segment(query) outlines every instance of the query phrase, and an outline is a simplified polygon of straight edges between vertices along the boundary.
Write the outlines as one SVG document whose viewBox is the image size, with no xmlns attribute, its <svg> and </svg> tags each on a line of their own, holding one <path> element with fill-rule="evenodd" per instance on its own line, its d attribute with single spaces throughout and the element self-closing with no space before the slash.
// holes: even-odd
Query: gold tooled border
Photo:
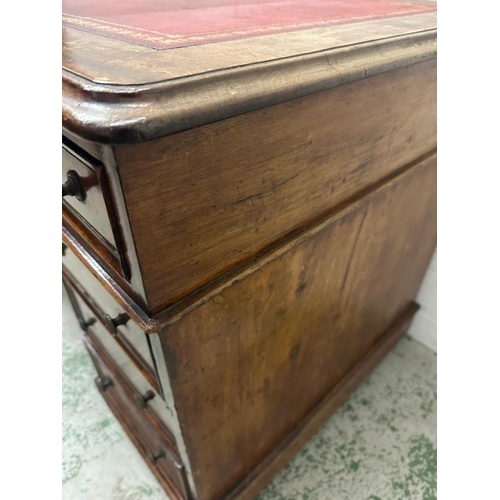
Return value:
<svg viewBox="0 0 500 500">
<path fill-rule="evenodd" d="M 77 16 L 69 14 L 63 14 L 62 18 L 64 26 L 91 32 L 99 35 L 108 36 L 128 42 L 146 46 L 157 49 L 168 49 L 184 47 L 190 45 L 213 43 L 241 38 L 275 34 L 282 32 L 289 32 L 346 24 L 352 24 L 363 21 L 388 19 L 436 11 L 436 5 L 421 4 L 416 7 L 392 11 L 388 13 L 372 14 L 353 16 L 339 20 L 329 19 L 318 21 L 266 25 L 265 27 L 254 27 L 242 30 L 225 30 L 212 33 L 208 32 L 196 35 L 184 36 L 160 32 L 143 28 L 87 17 Z"/>
</svg>

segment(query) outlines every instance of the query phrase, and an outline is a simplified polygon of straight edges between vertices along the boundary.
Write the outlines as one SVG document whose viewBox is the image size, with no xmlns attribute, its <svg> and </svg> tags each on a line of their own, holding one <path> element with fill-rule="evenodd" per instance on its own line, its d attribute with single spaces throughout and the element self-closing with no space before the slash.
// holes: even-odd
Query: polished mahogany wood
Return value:
<svg viewBox="0 0 500 500">
<path fill-rule="evenodd" d="M 237 487 L 224 497 L 224 500 L 250 500 L 256 498 L 259 493 L 300 449 L 320 428 L 337 408 L 351 395 L 390 350 L 406 331 L 411 320 L 419 307 L 416 303 L 412 303 L 370 349 L 367 353 L 318 404 L 313 409 L 289 435 L 281 442 L 279 446 L 260 463 Z"/>
<path fill-rule="evenodd" d="M 373 183 L 436 147 L 436 59 L 347 85 L 148 143 L 117 147 L 116 153 L 124 194 L 141 269 L 148 309 L 156 313 L 282 238 L 301 225 L 338 205 Z"/>
<path fill-rule="evenodd" d="M 157 33 L 133 26 L 169 20 L 161 8 L 173 9 L 188 30 L 194 29 L 182 0 L 158 7 L 157 16 L 122 24 L 118 16 L 148 12 L 148 2 L 86 2 L 65 0 L 63 39 L 63 247 L 63 276 L 97 370 L 99 390 L 170 497 L 189 500 L 252 499 L 363 379 L 403 333 L 416 309 L 415 296 L 436 244 L 436 4 L 369 0 L 361 5 L 315 0 L 328 10 L 338 3 L 343 11 L 375 8 L 365 18 L 335 19 L 336 25 L 276 27 L 249 36 L 224 30 L 191 39 L 189 33 L 175 33 L 179 25 L 162 26 Z M 247 9 L 274 4 L 268 0 L 203 0 L 203 6 L 242 4 Z M 382 8 L 393 13 L 377 20 Z"/>
<path fill-rule="evenodd" d="M 103 164 L 80 147 L 63 137 L 62 158 L 63 208 L 63 220 L 68 226 L 72 226 L 75 233 L 79 235 L 82 242 L 88 249 L 106 262 L 112 272 L 117 272 L 125 278 L 130 280 L 130 271 L 128 262 L 126 257 L 122 234 L 115 209 L 115 202 Z"/>
<path fill-rule="evenodd" d="M 141 317 L 143 324 L 150 322 L 161 335 L 161 350 L 155 352 L 156 360 L 165 363 L 168 377 L 166 381 L 182 430 L 182 439 L 193 475 L 196 498 L 210 500 L 226 495 L 230 498 L 251 498 L 291 456 L 298 447 L 348 394 L 395 340 L 394 325 L 407 322 L 415 311 L 413 300 L 435 246 L 436 178 L 436 156 L 431 154 L 420 161 L 406 166 L 390 178 L 378 183 L 328 216 L 319 219 L 215 284 L 153 318 Z M 106 277 L 102 269 L 96 274 L 94 262 L 89 258 L 66 261 L 71 268 L 93 268 L 93 278 Z M 77 248 L 71 238 L 66 237 L 65 258 L 72 255 L 70 247 Z M 112 293 L 120 306 L 127 297 L 119 289 Z M 129 300 L 127 310 L 134 311 L 138 307 Z M 100 285 L 89 281 L 88 285 L 95 291 Z M 108 278 L 105 290 L 116 285 Z M 396 327 L 399 336 L 405 329 Z"/>
<path fill-rule="evenodd" d="M 78 157 L 74 151 L 63 145 L 62 152 L 62 172 L 63 194 L 63 202 L 67 209 L 74 213 L 79 215 L 87 224 L 90 230 L 95 231 L 96 235 L 102 239 L 105 244 L 109 245 L 116 250 L 116 243 L 112 224 L 109 218 L 106 202 L 107 197 L 103 194 L 103 182 L 98 165 L 94 165 L 80 157 Z M 74 181 L 80 185 L 81 195 L 64 194 L 64 187 L 70 178 L 70 174 L 73 174 L 74 178 L 79 180 Z"/>
<path fill-rule="evenodd" d="M 112 337 L 117 344 L 134 364 L 138 371 L 157 392 L 161 392 L 147 336 L 133 324 L 127 314 L 122 312 L 114 318 L 122 318 L 125 324 L 115 327 L 111 324 L 113 319 L 103 312 L 101 308 L 74 277 L 70 272 L 63 269 L 63 280 L 82 328 L 85 332 L 90 326 L 103 332 L 107 336 Z M 128 324 L 128 329 L 124 327 Z"/>
<path fill-rule="evenodd" d="M 106 201 L 112 203 L 115 219 L 111 225 L 121 241 L 119 257 L 126 284 L 113 276 L 147 312 L 155 314 L 256 253 L 300 225 L 348 197 L 354 181 L 361 188 L 436 146 L 428 139 L 435 131 L 435 105 L 432 101 L 435 79 L 436 34 L 435 4 L 414 1 L 395 16 L 377 20 L 367 3 L 368 17 L 349 17 L 339 24 L 277 33 L 263 33 L 255 37 L 160 50 L 126 42 L 118 28 L 107 24 L 108 34 L 83 26 L 89 19 L 73 18 L 63 30 L 63 133 L 68 146 L 90 153 L 102 167 L 103 179 L 110 187 Z M 64 222 L 111 275 L 118 268 L 94 241 L 70 218 Z M 79 6 L 72 0 L 66 3 L 71 17 L 82 8 L 113 15 L 145 8 L 142 4 L 109 4 L 103 9 L 97 5 Z M 141 190 L 132 188 L 136 180 L 147 183 L 150 173 L 152 181 L 144 196 L 151 196 L 154 216 L 160 216 L 161 224 L 152 231 L 146 202 L 138 200 Z M 302 196 L 309 198 L 300 219 L 291 218 L 287 225 L 279 224 L 286 211 L 301 212 Z M 218 190 L 221 181 L 228 197 L 217 204 L 202 204 Z M 198 164 L 196 178 L 208 173 L 203 183 L 183 177 L 183 165 L 189 170 Z M 200 235 L 209 230 L 213 219 L 217 227 L 212 239 L 202 242 Z M 162 250 L 158 252 L 144 240 L 157 234 Z M 186 203 L 175 198 L 170 208 L 170 194 L 174 189 L 186 194 Z M 299 205 L 281 201 L 279 194 L 299 196 Z M 350 155 L 352 164 L 340 172 L 337 165 Z M 187 224 L 182 208 L 192 206 L 193 217 Z M 275 210 L 266 221 L 262 215 L 264 204 Z M 353 132 L 348 148 L 339 148 L 348 132 Z M 277 191 L 279 196 L 263 201 L 270 191 Z M 166 268 L 183 276 L 168 276 L 165 283 Z M 354 116 L 344 124 L 349 105 Z M 386 165 L 377 165 L 386 150 Z M 357 123 L 371 127 L 356 132 Z M 233 204 L 237 226 L 231 224 Z M 327 174 L 329 168 L 336 169 L 337 177 Z M 179 247 L 187 258 L 179 262 Z M 170 250 L 175 258 L 171 261 L 164 257 Z M 174 144 L 173 153 L 163 151 Z M 254 140 L 260 148 L 248 146 Z M 304 184 L 306 192 L 296 192 Z M 366 176 L 359 172 L 368 166 Z M 240 244 L 231 246 L 233 237 Z M 372 174 L 380 168 L 380 177 Z"/>
<path fill-rule="evenodd" d="M 85 335 L 85 344 L 98 373 L 96 384 L 100 392 L 133 443 L 146 462 L 160 484 L 172 500 L 187 500 L 191 498 L 187 484 L 184 467 L 171 437 L 150 407 L 138 405 L 134 395 L 135 391 L 129 382 L 95 336 L 91 327 Z"/>
<path fill-rule="evenodd" d="M 161 335 L 173 393 L 200 499 L 213 500 L 220 498 L 241 481 L 295 429 L 305 417 L 356 365 L 391 325 L 411 306 L 436 245 L 436 157 L 431 156 L 338 212 L 328 219 L 273 251 L 175 319 Z"/>
<path fill-rule="evenodd" d="M 120 262 L 120 256 L 106 245 L 103 245 L 101 239 L 96 236 L 93 231 L 89 231 L 88 227 L 85 222 L 78 217 L 63 208 L 62 215 L 62 223 L 88 252 L 94 255 L 97 261 L 116 279 L 121 280 L 123 272 Z"/>
<path fill-rule="evenodd" d="M 62 256 L 63 266 L 63 275 L 65 270 L 69 271 L 74 278 L 79 282 L 83 289 L 89 292 L 105 313 L 113 317 L 126 313 L 133 321 L 135 325 L 145 333 L 157 333 L 161 327 L 161 323 L 150 317 L 131 296 L 127 293 L 127 289 L 122 287 L 120 283 L 107 273 L 105 269 L 79 242 L 78 238 L 63 225 L 62 232 L 62 239 L 65 249 Z"/>
<path fill-rule="evenodd" d="M 63 27 L 63 126 L 67 131 L 95 142 L 110 144 L 140 142 L 157 138 L 338 86 L 433 58 L 436 54 L 436 5 L 429 2 L 413 2 L 398 17 L 371 20 L 364 18 L 351 22 L 275 34 L 262 33 L 261 36 L 164 50 L 138 45 L 114 38 L 112 33 L 92 33 L 83 26 Z M 108 25 L 116 33 L 124 28 Z M 162 4 L 156 6 L 161 16 Z"/>
</svg>

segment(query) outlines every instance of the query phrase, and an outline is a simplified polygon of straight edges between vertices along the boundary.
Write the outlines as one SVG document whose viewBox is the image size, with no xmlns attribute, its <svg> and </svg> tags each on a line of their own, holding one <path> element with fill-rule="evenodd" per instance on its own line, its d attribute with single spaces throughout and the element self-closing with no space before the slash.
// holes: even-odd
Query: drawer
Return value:
<svg viewBox="0 0 500 500">
<path fill-rule="evenodd" d="M 116 273 L 128 280 L 130 279 L 130 268 L 126 255 L 112 198 L 103 168 L 82 151 L 80 155 L 63 142 L 62 152 L 63 216 L 63 223 L 78 239 L 83 246 L 97 258 L 110 273 Z"/>
<path fill-rule="evenodd" d="M 63 274 L 68 271 L 72 280 L 87 293 L 98 307 L 98 311 L 103 323 L 112 334 L 116 332 L 128 338 L 130 342 L 136 345 L 139 352 L 143 353 L 146 335 L 148 328 L 148 319 L 125 290 L 117 300 L 117 295 L 113 296 L 96 277 L 87 265 L 83 263 L 81 259 L 85 260 L 99 276 L 107 276 L 97 262 L 79 245 L 80 259 L 72 249 L 71 245 L 78 245 L 74 237 L 63 227 Z M 152 368 L 153 364 L 149 356 L 146 360 Z M 116 295 L 118 287 L 117 285 L 113 290 Z"/>
<path fill-rule="evenodd" d="M 96 335 L 95 329 L 93 325 L 84 336 L 85 345 L 97 370 L 96 386 L 122 426 L 127 433 L 170 498 L 177 500 L 190 498 L 185 468 L 179 456 L 174 439 L 161 422 L 152 404 L 157 397 L 144 403 L 123 371 L 108 354 L 107 350 L 101 342 L 101 337 Z"/>
<path fill-rule="evenodd" d="M 126 321 L 126 325 L 115 326 L 111 324 L 109 316 L 104 313 L 92 298 L 70 274 L 66 273 L 63 278 L 74 309 L 83 330 L 87 331 L 90 326 L 109 354 L 119 366 L 140 393 L 144 394 L 153 389 L 156 393 L 161 393 L 160 386 L 156 373 L 147 335 L 134 325 L 127 325 L 132 322 L 124 312 L 117 316 L 118 320 Z"/>
</svg>

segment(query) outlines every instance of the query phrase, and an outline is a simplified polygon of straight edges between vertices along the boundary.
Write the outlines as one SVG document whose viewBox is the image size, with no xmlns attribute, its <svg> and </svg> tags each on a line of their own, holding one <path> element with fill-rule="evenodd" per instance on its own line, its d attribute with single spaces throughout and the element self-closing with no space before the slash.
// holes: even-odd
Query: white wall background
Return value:
<svg viewBox="0 0 500 500">
<path fill-rule="evenodd" d="M 416 301 L 420 304 L 421 308 L 415 316 L 408 331 L 409 335 L 435 352 L 437 352 L 437 253 L 435 252 L 419 291 Z"/>
</svg>

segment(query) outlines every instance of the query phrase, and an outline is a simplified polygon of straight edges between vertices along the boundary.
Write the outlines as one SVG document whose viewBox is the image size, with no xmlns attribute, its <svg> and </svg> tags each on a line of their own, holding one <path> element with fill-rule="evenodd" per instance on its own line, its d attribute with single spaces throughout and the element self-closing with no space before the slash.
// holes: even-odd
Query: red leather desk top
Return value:
<svg viewBox="0 0 500 500">
<path fill-rule="evenodd" d="M 360 0 L 356 1 L 328 0 L 165 0 L 63 0 L 63 24 L 69 27 L 157 49 L 165 49 L 255 37 L 259 36 L 377 19 L 381 19 L 434 11 L 437 5 L 380 0 Z"/>
</svg>

